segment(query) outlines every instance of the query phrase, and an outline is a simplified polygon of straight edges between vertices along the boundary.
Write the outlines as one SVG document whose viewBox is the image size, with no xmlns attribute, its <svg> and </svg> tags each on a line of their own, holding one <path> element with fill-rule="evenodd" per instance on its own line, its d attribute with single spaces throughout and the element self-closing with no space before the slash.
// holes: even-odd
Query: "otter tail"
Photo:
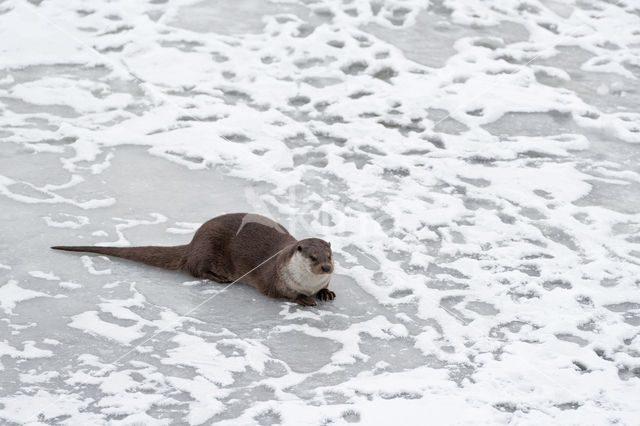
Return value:
<svg viewBox="0 0 640 426">
<path fill-rule="evenodd" d="M 149 265 L 174 270 L 181 270 L 184 266 L 184 257 L 187 245 L 181 246 L 172 246 L 168 247 L 156 246 L 122 247 L 81 246 L 53 246 L 52 249 L 58 250 L 95 253 L 122 258 L 143 263 Z"/>
</svg>

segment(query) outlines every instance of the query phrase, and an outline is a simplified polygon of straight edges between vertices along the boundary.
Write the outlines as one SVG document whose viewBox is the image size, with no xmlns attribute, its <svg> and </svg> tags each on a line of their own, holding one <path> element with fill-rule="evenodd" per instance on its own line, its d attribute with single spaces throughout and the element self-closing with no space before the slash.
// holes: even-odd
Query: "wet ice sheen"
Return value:
<svg viewBox="0 0 640 426">
<path fill-rule="evenodd" d="M 640 115 L 636 85 L 640 19 L 633 5 L 624 3 L 349 1 L 169 1 L 101 3 L 11 2 L 0 5 L 0 209 L 0 255 L 0 420 L 13 423 L 86 424 L 228 424 L 425 423 L 635 424 L 640 373 L 638 277 L 640 273 Z M 203 220 L 232 211 L 255 211 L 274 217 L 298 237 L 317 236 L 331 240 L 338 266 L 332 286 L 339 298 L 312 309 L 264 297 L 248 286 L 221 287 L 186 275 L 101 256 L 49 252 L 52 244 L 184 244 Z"/>
</svg>

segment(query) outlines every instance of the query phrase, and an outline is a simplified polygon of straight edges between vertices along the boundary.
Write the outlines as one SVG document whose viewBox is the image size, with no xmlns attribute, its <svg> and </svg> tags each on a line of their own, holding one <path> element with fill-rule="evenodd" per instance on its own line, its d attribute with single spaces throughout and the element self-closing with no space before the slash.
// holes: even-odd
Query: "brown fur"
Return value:
<svg viewBox="0 0 640 426">
<path fill-rule="evenodd" d="M 304 261 L 308 262 L 310 273 L 309 278 L 315 280 L 321 275 L 327 275 L 327 284 L 314 295 L 321 300 L 333 300 L 335 293 L 327 289 L 328 281 L 333 270 L 330 243 L 316 238 L 311 238 L 298 241 L 280 225 L 263 216 L 243 213 L 236 213 L 219 216 L 204 223 L 196 232 L 191 242 L 186 245 L 169 247 L 153 246 L 130 247 L 70 246 L 55 246 L 50 248 L 60 250 L 97 253 L 131 260 L 166 269 L 186 271 L 195 277 L 207 279 L 222 283 L 230 283 L 240 279 L 256 288 L 262 293 L 270 297 L 287 299 L 303 305 L 316 305 L 312 298 L 292 288 L 291 275 L 287 273 L 287 266 L 296 252 L 303 256 Z"/>
</svg>

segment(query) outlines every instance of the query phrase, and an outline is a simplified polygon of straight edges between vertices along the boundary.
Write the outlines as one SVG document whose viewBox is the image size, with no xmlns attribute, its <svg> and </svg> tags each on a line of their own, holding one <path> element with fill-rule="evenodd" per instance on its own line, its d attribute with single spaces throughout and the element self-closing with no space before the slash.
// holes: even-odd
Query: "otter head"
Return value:
<svg viewBox="0 0 640 426">
<path fill-rule="evenodd" d="M 310 238 L 308 239 L 300 240 L 297 244 L 296 250 L 298 255 L 305 259 L 308 263 L 309 270 L 315 274 L 319 275 L 324 274 L 331 274 L 334 268 L 331 247 L 330 243 L 317 238 Z"/>
</svg>

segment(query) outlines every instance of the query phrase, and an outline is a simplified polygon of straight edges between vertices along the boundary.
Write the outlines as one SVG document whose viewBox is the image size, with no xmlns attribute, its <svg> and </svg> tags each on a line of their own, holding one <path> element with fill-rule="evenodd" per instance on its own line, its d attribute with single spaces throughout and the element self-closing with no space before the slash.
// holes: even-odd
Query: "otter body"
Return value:
<svg viewBox="0 0 640 426">
<path fill-rule="evenodd" d="M 262 293 L 270 297 L 286 299 L 307 306 L 317 305 L 312 295 L 321 300 L 334 300 L 335 293 L 327 289 L 333 269 L 330 243 L 316 238 L 297 240 L 281 225 L 261 215 L 242 213 L 221 215 L 204 223 L 197 231 L 189 244 L 169 247 L 155 246 L 127 247 L 77 246 L 55 246 L 50 248 L 60 250 L 97 253 L 131 260 L 166 269 L 186 271 L 195 277 L 207 279 L 220 283 L 231 283 L 241 280 L 255 287 Z"/>
</svg>

